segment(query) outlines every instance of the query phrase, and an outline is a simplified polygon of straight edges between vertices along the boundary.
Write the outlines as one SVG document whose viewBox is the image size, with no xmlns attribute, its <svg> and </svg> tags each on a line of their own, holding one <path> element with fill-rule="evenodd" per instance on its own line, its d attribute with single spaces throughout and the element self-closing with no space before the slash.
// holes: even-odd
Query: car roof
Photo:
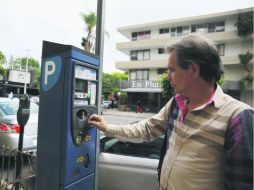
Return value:
<svg viewBox="0 0 254 190">
<path fill-rule="evenodd" d="M 17 98 L 12 98 L 4 97 L 0 97 L 0 101 L 3 102 L 16 101 L 20 100 Z"/>
</svg>

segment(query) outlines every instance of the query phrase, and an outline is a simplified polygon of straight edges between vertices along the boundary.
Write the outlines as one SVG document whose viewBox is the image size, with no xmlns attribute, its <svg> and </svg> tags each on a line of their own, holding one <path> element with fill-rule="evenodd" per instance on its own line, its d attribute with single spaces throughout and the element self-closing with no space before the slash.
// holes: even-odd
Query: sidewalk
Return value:
<svg viewBox="0 0 254 190">
<path fill-rule="evenodd" d="M 141 113 L 137 113 L 133 111 L 120 111 L 116 108 L 112 109 L 114 110 L 110 109 L 103 110 L 103 115 L 113 115 L 122 116 L 131 117 L 144 118 L 148 118 L 156 114 L 157 113 L 145 112 Z"/>
</svg>

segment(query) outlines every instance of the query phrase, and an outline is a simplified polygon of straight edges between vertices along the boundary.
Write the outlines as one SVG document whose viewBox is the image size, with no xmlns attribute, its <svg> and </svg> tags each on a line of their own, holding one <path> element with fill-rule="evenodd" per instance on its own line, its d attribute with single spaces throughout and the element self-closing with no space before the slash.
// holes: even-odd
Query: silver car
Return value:
<svg viewBox="0 0 254 190">
<path fill-rule="evenodd" d="M 20 130 L 20 126 L 18 125 L 17 118 L 17 112 L 19 105 L 19 99 L 15 98 L 11 99 L 12 98 L 0 98 L 0 147 L 7 147 L 13 149 L 19 148 L 18 147 L 19 136 Z M 32 151 L 36 150 L 37 146 L 37 136 L 38 114 L 38 105 L 32 102 L 30 102 L 30 116 L 28 121 L 24 129 L 23 147 L 23 151 Z M 4 156 L 5 153 L 2 151 L 0 151 L 0 156 Z"/>
<path fill-rule="evenodd" d="M 100 142 L 100 151 L 101 149 L 99 160 L 99 190 L 155 190 L 159 188 L 159 183 L 157 179 L 157 171 L 158 161 L 160 154 L 160 148 L 164 137 L 159 138 L 152 142 L 146 143 L 138 143 L 122 142 L 117 139 L 104 136 L 102 136 Z"/>
</svg>

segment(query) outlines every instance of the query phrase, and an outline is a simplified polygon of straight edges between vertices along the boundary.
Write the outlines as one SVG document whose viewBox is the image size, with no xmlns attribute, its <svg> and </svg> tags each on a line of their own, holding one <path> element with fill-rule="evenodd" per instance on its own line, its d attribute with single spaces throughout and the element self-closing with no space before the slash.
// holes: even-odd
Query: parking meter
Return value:
<svg viewBox="0 0 254 190">
<path fill-rule="evenodd" d="M 98 99 L 98 80 L 100 63 L 98 57 L 73 46 L 44 41 L 42 53 L 41 76 L 39 117 L 37 149 L 37 165 L 36 188 L 38 190 L 93 190 L 95 187 L 95 171 L 96 165 L 97 131 L 95 127 L 88 126 L 87 120 L 91 114 L 98 113 L 97 105 Z"/>
<path fill-rule="evenodd" d="M 25 94 L 21 95 L 21 96 L 19 100 L 19 107 L 17 113 L 17 120 L 19 125 L 22 126 L 21 128 L 25 126 L 29 118 L 30 114 L 30 102 L 28 94 Z"/>
<path fill-rule="evenodd" d="M 30 114 L 30 102 L 28 94 L 24 94 L 20 97 L 19 102 L 19 107 L 17 113 L 17 119 L 19 126 L 20 124 L 20 129 L 18 145 L 17 165 L 16 168 L 16 178 L 20 176 L 21 172 L 22 164 L 21 157 L 21 153 L 23 148 L 23 144 L 24 128 L 28 121 Z M 19 188 L 19 183 L 16 183 L 15 186 L 15 190 L 18 190 Z"/>
</svg>

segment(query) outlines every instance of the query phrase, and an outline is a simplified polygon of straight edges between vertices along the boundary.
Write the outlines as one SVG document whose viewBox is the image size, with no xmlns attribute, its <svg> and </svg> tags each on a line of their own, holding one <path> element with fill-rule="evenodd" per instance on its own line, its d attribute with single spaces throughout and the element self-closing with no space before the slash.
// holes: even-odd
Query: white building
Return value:
<svg viewBox="0 0 254 190">
<path fill-rule="evenodd" d="M 129 55 L 130 60 L 116 62 L 116 68 L 128 72 L 129 76 L 128 82 L 122 83 L 121 90 L 128 93 L 128 98 L 129 106 L 133 109 L 137 100 L 140 99 L 145 108 L 156 111 L 161 108 L 161 96 L 160 77 L 167 69 L 168 54 L 165 51 L 165 46 L 169 45 L 183 36 L 194 32 L 201 33 L 205 36 L 216 42 L 221 58 L 223 64 L 225 68 L 225 83 L 224 88 L 226 92 L 236 98 L 253 106 L 253 85 L 247 89 L 241 90 L 239 81 L 246 75 L 246 72 L 239 60 L 238 55 L 243 54 L 249 51 L 253 54 L 253 34 L 241 38 L 235 25 L 239 14 L 251 12 L 253 13 L 253 8 L 249 8 L 245 9 L 231 11 L 206 15 L 178 19 L 121 27 L 117 30 L 129 40 L 126 42 L 121 42 L 117 43 L 117 49 L 125 54 Z M 253 60 L 250 68 L 253 72 Z"/>
</svg>

